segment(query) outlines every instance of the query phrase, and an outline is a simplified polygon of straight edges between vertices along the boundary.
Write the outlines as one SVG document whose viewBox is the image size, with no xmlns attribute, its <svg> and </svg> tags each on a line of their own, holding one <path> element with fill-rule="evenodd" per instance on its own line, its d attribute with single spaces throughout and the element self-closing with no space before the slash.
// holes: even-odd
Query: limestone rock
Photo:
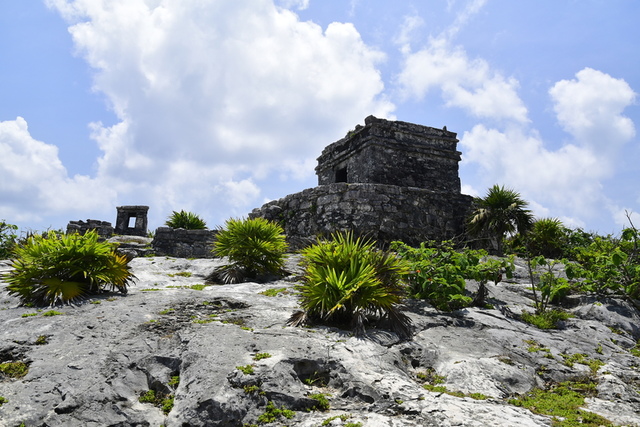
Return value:
<svg viewBox="0 0 640 427">
<path fill-rule="evenodd" d="M 414 323 L 414 338 L 404 342 L 388 331 L 371 329 L 365 338 L 355 338 L 347 331 L 329 327 L 293 328 L 284 325 L 298 305 L 293 289 L 298 271 L 290 278 L 262 284 L 206 285 L 206 278 L 222 259 L 135 258 L 130 264 L 138 280 L 127 295 L 104 294 L 73 306 L 54 307 L 61 315 L 43 316 L 47 310 L 19 306 L 18 299 L 9 296 L 0 282 L 0 362 L 22 361 L 30 365 L 27 375 L 19 379 L 0 377 L 0 395 L 7 400 L 0 407 L 0 426 L 4 427 L 113 426 L 240 426 L 257 423 L 270 404 L 294 411 L 291 419 L 279 418 L 273 425 L 316 427 L 323 424 L 337 427 L 349 422 L 370 426 L 551 426 L 551 419 L 508 404 L 508 398 L 546 384 L 591 374 L 598 382 L 597 395 L 586 400 L 585 409 L 602 415 L 619 425 L 640 426 L 640 359 L 629 352 L 639 338 L 637 312 L 617 299 L 599 303 L 583 299 L 573 300 L 573 317 L 560 330 L 542 331 L 520 321 L 512 314 L 531 305 L 524 282 L 489 284 L 489 297 L 496 309 L 471 308 L 451 313 L 438 312 L 422 300 L 408 302 L 408 311 Z M 441 377 L 446 391 L 459 392 L 463 397 L 424 389 L 421 377 L 430 372 Z M 565 357 L 579 353 L 604 363 L 595 369 L 577 362 L 570 367 Z M 140 396 L 152 389 L 160 403 L 140 403 Z M 317 410 L 321 393 L 331 403 L 328 411 Z M 272 297 L 259 293 L 272 288 L 283 290 Z M 487 398 L 479 401 L 470 397 L 473 393 Z M 296 258 L 287 263 L 295 267 Z"/>
</svg>

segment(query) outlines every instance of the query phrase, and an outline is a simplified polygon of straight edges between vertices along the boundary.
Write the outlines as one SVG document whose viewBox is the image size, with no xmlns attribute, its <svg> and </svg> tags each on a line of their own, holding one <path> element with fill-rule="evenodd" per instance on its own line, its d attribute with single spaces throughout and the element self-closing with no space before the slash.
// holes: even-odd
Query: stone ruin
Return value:
<svg viewBox="0 0 640 427">
<path fill-rule="evenodd" d="M 141 206 L 123 206 L 117 207 L 117 214 L 115 230 L 115 234 L 146 237 L 148 233 L 147 228 L 148 221 L 147 217 L 149 206 Z"/>
<path fill-rule="evenodd" d="M 88 231 L 95 230 L 101 239 L 110 239 L 114 234 L 121 235 L 136 236 L 147 237 L 148 232 L 147 229 L 148 219 L 147 221 L 148 206 L 121 206 L 117 208 L 116 227 L 114 228 L 110 222 L 90 219 L 86 221 L 70 221 L 67 226 L 66 234 L 77 233 L 83 235 Z"/>
<path fill-rule="evenodd" d="M 457 133 L 400 121 L 390 121 L 370 116 L 365 119 L 365 126 L 358 126 L 343 138 L 327 146 L 320 155 L 316 169 L 319 185 L 268 203 L 250 213 L 250 217 L 261 217 L 281 223 L 293 248 L 304 246 L 310 237 L 330 234 L 336 231 L 347 230 L 373 239 L 383 246 L 394 240 L 401 240 L 409 244 L 416 244 L 428 240 L 445 240 L 463 234 L 464 222 L 471 209 L 473 197 L 462 194 L 458 170 L 461 154 L 457 149 Z"/>
<path fill-rule="evenodd" d="M 148 237 L 147 226 L 148 222 L 147 217 L 149 206 L 117 206 L 116 228 L 112 227 L 110 222 L 89 219 L 85 221 L 70 221 L 67 226 L 66 234 L 77 233 L 84 235 L 88 230 L 96 230 L 101 240 L 107 240 L 118 245 L 118 250 L 131 256 L 140 256 L 152 254 L 160 256 L 170 256 L 188 258 L 213 258 L 212 250 L 217 230 L 195 230 L 175 229 L 168 227 L 161 227 L 157 228 L 153 239 Z"/>
<path fill-rule="evenodd" d="M 83 235 L 87 232 L 91 230 L 95 230 L 98 234 L 99 238 L 105 240 L 111 237 L 114 233 L 114 229 L 110 222 L 97 220 L 87 219 L 86 222 L 81 220 L 77 221 L 70 221 L 67 226 L 66 233 L 69 234 L 77 233 Z"/>
</svg>

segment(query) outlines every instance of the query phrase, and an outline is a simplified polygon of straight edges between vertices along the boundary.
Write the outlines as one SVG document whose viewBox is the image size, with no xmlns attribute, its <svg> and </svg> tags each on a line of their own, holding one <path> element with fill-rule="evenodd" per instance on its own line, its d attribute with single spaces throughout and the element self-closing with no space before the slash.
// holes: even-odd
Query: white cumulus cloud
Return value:
<svg viewBox="0 0 640 427">
<path fill-rule="evenodd" d="M 407 96 L 423 99 L 432 90 L 439 90 L 447 106 L 460 108 L 480 119 L 513 120 L 519 122 L 528 122 L 527 109 L 518 95 L 517 90 L 519 85 L 516 79 L 506 77 L 491 68 L 484 59 L 470 59 L 463 48 L 459 47 L 452 48 L 446 39 L 430 39 L 428 46 L 416 52 L 406 54 L 404 66 L 398 78 L 398 82 Z M 407 50 L 406 45 L 403 50 Z"/>
<path fill-rule="evenodd" d="M 386 59 L 383 53 L 366 45 L 353 25 L 346 23 L 333 23 L 325 28 L 311 22 L 302 22 L 294 12 L 278 6 L 271 0 L 152 0 L 46 0 L 65 17 L 77 51 L 95 71 L 94 90 L 105 94 L 120 122 L 112 126 L 92 124 L 93 136 L 103 153 L 98 160 L 98 176 L 118 190 L 118 198 L 138 205 L 143 200 L 152 205 L 150 217 L 156 207 L 178 209 L 188 204 L 201 212 L 216 212 L 222 216 L 234 209 L 248 211 L 265 197 L 279 196 L 302 188 L 292 180 L 310 176 L 300 173 L 300 164 L 308 165 L 323 148 L 369 114 L 391 118 L 394 105 L 383 96 L 384 87 L 377 65 Z M 272 176 L 289 178 L 278 191 L 284 194 L 264 194 L 264 183 Z M 282 0 L 280 6 L 302 9 L 309 5 L 305 0 Z"/>
<path fill-rule="evenodd" d="M 552 149 L 536 132 L 517 125 L 501 130 L 487 127 L 481 123 L 462 136 L 461 143 L 465 150 L 465 162 L 480 165 L 486 186 L 496 182 L 507 183 L 532 199 L 540 212 L 553 212 L 567 223 L 581 223 L 571 218 L 590 218 L 603 207 L 611 212 L 616 223 L 622 223 L 620 211 L 606 195 L 603 182 L 614 175 L 616 161 L 623 145 L 635 136 L 634 122 L 623 115 L 623 110 L 634 102 L 635 94 L 624 80 L 614 78 L 600 71 L 586 68 L 576 74 L 576 79 L 557 82 L 549 91 L 559 123 L 575 138 L 572 142 L 561 144 L 559 149 Z"/>
<path fill-rule="evenodd" d="M 45 216 L 54 216 L 59 213 L 68 213 L 73 211 L 79 214 L 90 210 L 103 209 L 113 202 L 114 193 L 88 177 L 79 175 L 69 177 L 66 169 L 58 158 L 58 147 L 34 139 L 29 132 L 28 125 L 25 119 L 19 117 L 14 120 L 0 122 L 0 201 L 0 217 L 13 222 L 21 222 L 38 221 Z M 69 220 L 81 218 L 69 217 Z"/>
<path fill-rule="evenodd" d="M 577 73 L 575 79 L 558 81 L 549 91 L 554 103 L 554 108 L 559 122 L 566 131 L 572 135 L 579 142 L 592 147 L 597 150 L 609 151 L 609 146 L 615 150 L 635 136 L 635 126 L 631 119 L 623 115 L 623 110 L 635 101 L 636 95 L 629 85 L 622 79 L 617 79 L 603 72 L 589 68 L 585 68 Z"/>
</svg>

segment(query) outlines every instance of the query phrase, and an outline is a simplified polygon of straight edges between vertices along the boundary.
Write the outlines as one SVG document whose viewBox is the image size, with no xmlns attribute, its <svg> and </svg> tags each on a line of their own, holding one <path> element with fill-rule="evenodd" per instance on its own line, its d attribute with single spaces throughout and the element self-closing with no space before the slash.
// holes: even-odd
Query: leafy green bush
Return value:
<svg viewBox="0 0 640 427">
<path fill-rule="evenodd" d="M 471 263 L 464 273 L 465 278 L 476 280 L 479 286 L 471 305 L 478 307 L 484 307 L 487 294 L 486 284 L 490 281 L 497 283 L 501 281 L 504 274 L 507 278 L 511 278 L 515 269 L 513 256 L 497 259 L 485 257 L 481 262 L 475 263 Z M 464 252 L 467 256 L 471 253 L 477 256 L 478 252 L 472 252 L 468 250 Z"/>
<path fill-rule="evenodd" d="M 595 237 L 592 243 L 576 250 L 576 262 L 567 264 L 566 273 L 569 279 L 583 279 L 579 282 L 581 290 L 601 296 L 621 296 L 631 301 L 640 297 L 640 233 L 633 225 L 623 230 L 620 238 L 608 237 Z"/>
<path fill-rule="evenodd" d="M 16 243 L 17 236 L 15 233 L 18 227 L 15 225 L 9 224 L 3 220 L 0 223 L 0 259 L 7 259 L 11 257 L 12 251 Z"/>
<path fill-rule="evenodd" d="M 213 252 L 216 256 L 227 257 L 231 263 L 218 269 L 217 273 L 225 283 L 236 283 L 245 278 L 259 279 L 270 274 L 281 275 L 284 270 L 284 256 L 288 246 L 285 240 L 284 230 L 278 225 L 263 218 L 241 220 L 236 218 L 226 221 L 224 228 L 219 231 L 214 247 Z"/>
<path fill-rule="evenodd" d="M 165 224 L 169 227 L 176 229 L 180 228 L 192 230 L 199 229 L 206 229 L 206 222 L 197 215 L 191 212 L 187 212 L 183 210 L 179 212 L 173 211 L 168 219 Z"/>
<path fill-rule="evenodd" d="M 400 302 L 405 293 L 405 286 L 401 279 L 408 273 L 407 264 L 391 253 L 375 250 L 373 242 L 354 237 L 351 232 L 333 234 L 330 240 L 320 239 L 318 243 L 307 248 L 302 251 L 305 273 L 302 283 L 296 287 L 300 294 L 303 311 L 295 312 L 289 321 L 290 325 L 299 326 L 310 321 L 342 325 L 350 323 L 351 328 L 358 334 L 364 333 L 364 323 L 370 315 L 388 319 L 391 329 L 402 336 L 409 336 L 411 321 L 400 309 Z"/>
<path fill-rule="evenodd" d="M 18 296 L 24 304 L 53 305 L 59 302 L 63 303 L 107 290 L 118 290 L 123 293 L 127 293 L 127 286 L 135 278 L 129 270 L 128 259 L 124 256 L 116 253 L 108 242 L 98 242 L 98 234 L 94 230 L 83 235 L 76 234 L 61 235 L 51 231 L 44 235 L 33 235 L 22 245 L 16 247 L 12 265 L 13 269 L 3 275 L 9 293 Z"/>
<path fill-rule="evenodd" d="M 396 240 L 391 245 L 391 250 L 397 252 L 402 259 L 407 261 L 411 272 L 407 278 L 410 285 L 410 295 L 415 298 L 425 299 L 435 307 L 439 309 L 448 311 L 460 308 L 470 303 L 472 299 L 465 295 L 466 284 L 464 275 L 471 264 L 478 264 L 481 254 L 472 252 L 465 254 L 454 250 L 451 242 L 443 242 L 439 245 L 434 242 L 422 243 L 417 249 Z"/>
<path fill-rule="evenodd" d="M 536 257 L 527 259 L 528 270 L 531 279 L 534 298 L 534 306 L 538 314 L 546 311 L 550 303 L 557 303 L 567 296 L 572 289 L 568 280 L 560 276 L 560 272 L 554 267 L 562 262 L 554 260 L 548 260 L 543 256 Z"/>
<path fill-rule="evenodd" d="M 457 309 L 470 305 L 485 307 L 486 285 L 489 281 L 499 282 L 504 274 L 510 278 L 515 267 L 513 257 L 496 259 L 488 257 L 486 251 L 467 249 L 460 251 L 455 250 L 450 240 L 439 243 L 433 242 L 424 242 L 417 248 L 411 247 L 401 242 L 396 241 L 391 243 L 391 249 L 397 252 L 400 257 L 408 262 L 411 273 L 408 277 L 411 296 L 421 299 L 425 299 L 438 309 L 448 311 Z M 479 285 L 478 290 L 473 298 L 466 294 L 466 279 L 471 279 L 477 281 Z"/>
</svg>

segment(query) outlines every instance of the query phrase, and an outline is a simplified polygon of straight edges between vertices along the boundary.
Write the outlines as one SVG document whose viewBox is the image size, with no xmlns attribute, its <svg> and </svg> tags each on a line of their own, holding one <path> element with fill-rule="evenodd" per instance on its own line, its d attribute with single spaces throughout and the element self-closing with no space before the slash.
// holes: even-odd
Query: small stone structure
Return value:
<svg viewBox="0 0 640 427">
<path fill-rule="evenodd" d="M 121 206 L 116 208 L 117 210 L 117 216 L 115 230 L 115 234 L 138 236 L 147 236 L 147 228 L 148 224 L 147 215 L 149 207 L 147 206 Z M 135 220 L 132 225 L 132 219 L 136 219 Z"/>
<path fill-rule="evenodd" d="M 77 233 L 83 235 L 88 231 L 92 230 L 96 230 L 100 239 L 107 239 L 111 237 L 114 233 L 114 229 L 110 222 L 103 221 L 90 219 L 88 218 L 86 222 L 81 220 L 77 221 L 70 221 L 67 226 L 66 233 L 69 234 Z"/>
<path fill-rule="evenodd" d="M 281 223 L 293 248 L 303 246 L 309 237 L 328 234 L 341 230 L 353 230 L 356 234 L 370 237 L 385 245 L 394 240 L 401 240 L 409 244 L 417 244 L 426 240 L 441 240 L 453 238 L 464 231 L 464 220 L 470 211 L 473 197 L 461 194 L 458 169 L 461 153 L 456 150 L 458 140 L 454 132 L 398 121 L 390 121 L 369 116 L 365 120 L 365 126 L 358 126 L 344 138 L 326 147 L 318 159 L 317 173 L 319 186 L 270 202 L 251 212 L 250 217 L 261 217 Z"/>
<path fill-rule="evenodd" d="M 169 256 L 185 258 L 213 258 L 212 251 L 213 245 L 217 231 L 206 229 L 198 230 L 174 229 L 170 227 L 160 227 L 156 229 L 154 238 L 151 244 L 156 255 L 161 256 Z"/>
</svg>

